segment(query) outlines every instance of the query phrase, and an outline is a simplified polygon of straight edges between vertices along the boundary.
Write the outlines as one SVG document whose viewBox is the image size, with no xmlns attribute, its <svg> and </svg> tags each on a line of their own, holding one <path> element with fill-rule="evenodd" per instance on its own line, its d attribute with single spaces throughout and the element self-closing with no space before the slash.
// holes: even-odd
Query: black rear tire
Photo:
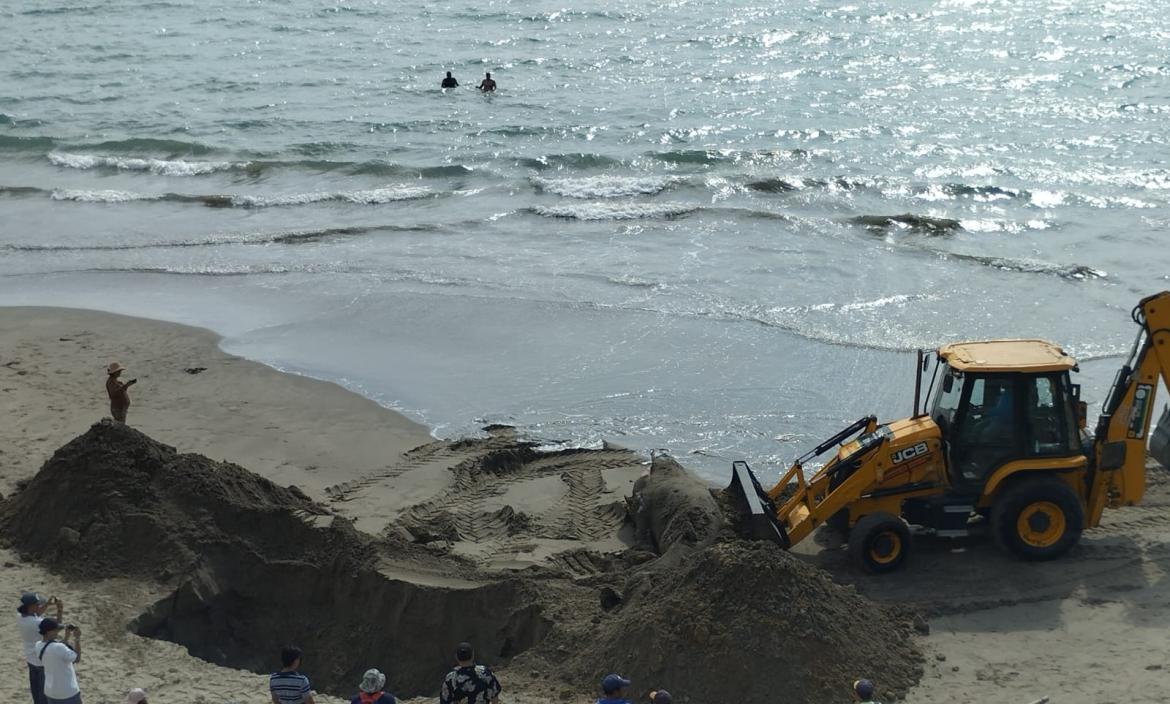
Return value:
<svg viewBox="0 0 1170 704">
<path fill-rule="evenodd" d="M 1064 554 L 1079 541 L 1084 522 L 1084 509 L 1079 498 L 1070 486 L 1054 477 L 1023 479 L 1001 491 L 993 504 L 991 526 L 996 539 L 1002 548 L 1024 559 L 1038 561 L 1054 559 Z"/>
<path fill-rule="evenodd" d="M 885 513 L 876 513 L 864 516 L 854 524 L 849 537 L 849 551 L 851 558 L 869 572 L 876 573 L 887 573 L 897 570 L 905 563 L 911 547 L 911 533 L 906 523 L 898 517 Z"/>
</svg>

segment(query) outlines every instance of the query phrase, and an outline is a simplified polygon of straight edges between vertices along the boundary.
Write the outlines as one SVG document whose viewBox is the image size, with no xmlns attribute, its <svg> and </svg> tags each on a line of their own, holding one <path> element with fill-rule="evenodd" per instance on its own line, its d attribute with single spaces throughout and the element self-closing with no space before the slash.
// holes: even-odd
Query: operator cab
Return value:
<svg viewBox="0 0 1170 704">
<path fill-rule="evenodd" d="M 929 414 L 941 430 L 950 482 L 955 488 L 978 493 L 995 470 L 1011 461 L 1075 456 L 1083 453 L 1079 433 L 1079 387 L 1071 383 L 1070 372 L 1078 370 L 1075 360 L 1050 343 L 1036 340 L 999 340 L 950 344 L 938 349 L 941 381 Z"/>
</svg>

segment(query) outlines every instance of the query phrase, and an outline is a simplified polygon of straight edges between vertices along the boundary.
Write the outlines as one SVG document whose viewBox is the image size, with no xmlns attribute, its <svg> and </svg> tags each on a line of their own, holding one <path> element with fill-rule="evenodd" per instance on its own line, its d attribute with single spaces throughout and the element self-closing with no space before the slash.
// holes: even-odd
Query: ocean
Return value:
<svg viewBox="0 0 1170 704">
<path fill-rule="evenodd" d="M 911 413 L 915 349 L 966 338 L 1042 336 L 1081 358 L 1085 398 L 1098 403 L 1136 331 L 1128 313 L 1140 297 L 1170 287 L 1170 11 L 1160 2 L 1061 0 L 822 1 L 652 0 L 566 4 L 541 0 L 463 2 L 276 0 L 197 2 L 7 0 L 0 16 L 0 303 L 88 307 L 203 326 L 221 333 L 226 351 L 339 383 L 428 424 L 442 437 L 474 432 L 485 423 L 512 423 L 547 444 L 594 445 L 606 440 L 641 449 L 665 448 L 714 481 L 725 480 L 731 459 L 747 459 L 766 476 L 838 428 L 870 412 L 886 420 Z M 473 87 L 490 70 L 500 90 L 483 96 Z M 438 89 L 448 69 L 463 85 Z"/>
</svg>

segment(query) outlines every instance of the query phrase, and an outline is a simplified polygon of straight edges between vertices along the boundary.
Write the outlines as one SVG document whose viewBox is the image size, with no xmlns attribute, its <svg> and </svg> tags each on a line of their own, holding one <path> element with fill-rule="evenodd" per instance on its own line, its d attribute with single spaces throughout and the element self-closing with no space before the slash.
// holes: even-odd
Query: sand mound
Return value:
<svg viewBox="0 0 1170 704">
<path fill-rule="evenodd" d="M 622 606 L 593 627 L 593 633 L 573 641 L 553 637 L 540 650 L 563 653 L 568 671 L 580 682 L 595 680 L 607 671 L 618 671 L 634 680 L 635 688 L 663 687 L 698 702 L 797 701 L 807 704 L 829 704 L 847 700 L 849 683 L 862 676 L 876 679 L 883 699 L 900 698 L 922 675 L 922 657 L 912 643 L 909 624 L 897 614 L 832 581 L 823 572 L 768 543 L 736 542 L 715 544 L 689 556 L 677 567 L 633 575 L 627 582 Z"/>
<path fill-rule="evenodd" d="M 218 463 L 198 455 L 182 454 L 124 425 L 103 421 L 58 450 L 27 486 L 2 508 L 0 517 L 10 541 L 33 558 L 68 576 L 93 578 L 136 575 L 165 580 L 198 567 L 209 549 L 226 545 L 273 560 L 327 557 L 347 547 L 325 534 L 318 536 L 310 523 L 328 513 L 294 488 L 282 488 L 234 464 Z"/>
</svg>

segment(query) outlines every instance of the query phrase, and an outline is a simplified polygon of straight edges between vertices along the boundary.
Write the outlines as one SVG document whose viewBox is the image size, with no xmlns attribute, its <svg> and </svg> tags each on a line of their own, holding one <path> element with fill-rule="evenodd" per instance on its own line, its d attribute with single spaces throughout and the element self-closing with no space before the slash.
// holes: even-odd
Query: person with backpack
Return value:
<svg viewBox="0 0 1170 704">
<path fill-rule="evenodd" d="M 39 663 L 44 669 L 44 691 L 46 704 L 82 704 L 80 690 L 74 666 L 81 661 L 80 628 L 70 624 L 65 627 L 65 636 L 61 641 L 56 640 L 62 627 L 54 618 L 44 618 L 39 625 L 42 640 L 36 644 L 36 653 Z M 74 639 L 70 645 L 70 635 Z"/>
<path fill-rule="evenodd" d="M 455 704 L 465 702 L 469 704 L 496 704 L 502 689 L 498 680 L 486 665 L 477 665 L 474 661 L 474 651 L 470 643 L 459 643 L 456 649 L 457 666 L 446 675 L 442 685 L 440 695 L 440 704 Z"/>
<path fill-rule="evenodd" d="M 371 668 L 364 673 L 359 689 L 359 694 L 351 699 L 351 704 L 396 704 L 396 698 L 391 694 L 384 691 L 387 679 L 385 674 L 376 669 Z"/>
</svg>

